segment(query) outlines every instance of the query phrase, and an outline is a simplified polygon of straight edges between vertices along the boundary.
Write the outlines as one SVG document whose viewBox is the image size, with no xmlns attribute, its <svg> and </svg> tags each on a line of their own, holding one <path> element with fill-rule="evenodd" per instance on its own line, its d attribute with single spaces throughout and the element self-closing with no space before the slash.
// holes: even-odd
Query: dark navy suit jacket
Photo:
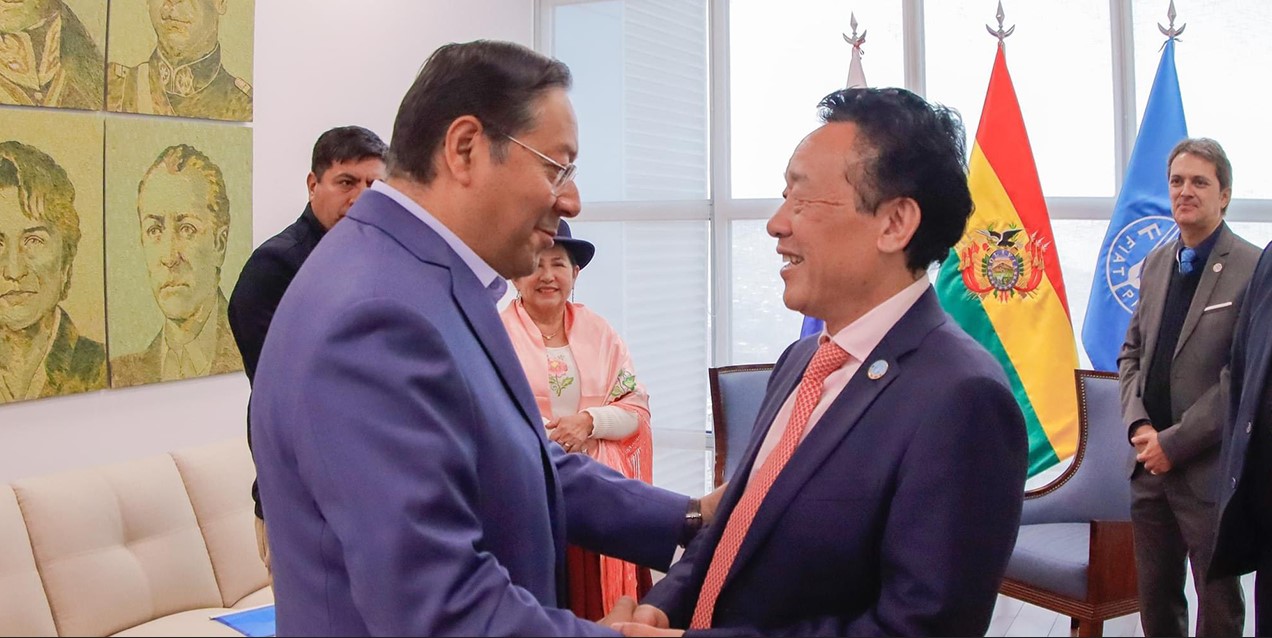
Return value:
<svg viewBox="0 0 1272 638">
<path fill-rule="evenodd" d="M 269 526 L 279 635 L 613 635 L 560 609 L 564 548 L 567 541 L 637 563 L 664 569 L 670 560 L 689 499 L 626 478 L 580 455 L 568 455 L 546 440 L 532 393 L 489 293 L 450 247 L 431 229 L 386 195 L 368 190 L 318 246 L 286 292 L 270 327 L 252 393 L 254 455 Z"/>
<path fill-rule="evenodd" d="M 1265 502 L 1266 498 L 1251 498 L 1250 493 L 1270 489 L 1267 485 L 1252 485 L 1244 479 L 1251 436 L 1264 390 L 1272 380 L 1272 331 L 1265 328 L 1272 314 L 1272 243 L 1264 251 L 1252 276 L 1235 329 L 1230 367 L 1230 397 L 1226 430 L 1224 434 L 1219 478 L 1221 483 L 1218 532 L 1210 572 L 1211 577 L 1235 576 L 1253 571 L 1259 567 L 1259 547 L 1270 547 L 1267 539 L 1257 538 L 1254 524 L 1257 514 L 1249 509 Z M 1265 327 L 1253 329 L 1256 322 Z"/>
<path fill-rule="evenodd" d="M 946 316 L 930 288 L 888 333 L 795 452 L 764 500 L 729 572 L 715 608 L 714 629 L 689 634 L 716 635 L 869 636 L 984 635 L 1018 530 L 1027 457 L 1026 428 L 999 364 Z M 644 600 L 666 611 L 674 628 L 688 626 L 711 557 L 726 521 L 739 499 L 763 438 L 785 398 L 795 389 L 818 344 L 809 337 L 791 346 L 776 363 L 745 458 L 718 507 L 717 522 L 705 530 Z M 868 370 L 875 361 L 887 362 L 887 371 L 880 379 L 869 379 Z"/>
</svg>

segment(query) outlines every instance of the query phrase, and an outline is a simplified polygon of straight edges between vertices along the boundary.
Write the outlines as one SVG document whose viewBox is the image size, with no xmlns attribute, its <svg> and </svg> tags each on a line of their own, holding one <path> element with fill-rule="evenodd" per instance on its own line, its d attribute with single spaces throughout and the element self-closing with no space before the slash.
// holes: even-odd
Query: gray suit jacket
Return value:
<svg viewBox="0 0 1272 638">
<path fill-rule="evenodd" d="M 1212 502 L 1216 499 L 1215 473 L 1226 406 L 1226 389 L 1220 381 L 1221 371 L 1228 365 L 1235 321 L 1243 300 L 1243 294 L 1261 252 L 1257 247 L 1234 234 L 1225 224 L 1220 225 L 1218 237 L 1205 266 L 1181 330 L 1171 367 L 1171 405 L 1173 424 L 1159 433 L 1159 442 L 1175 472 L 1183 472 L 1194 493 Z M 1132 317 L 1119 359 L 1122 410 L 1127 427 L 1148 416 L 1142 400 L 1146 376 L 1157 344 L 1168 286 L 1181 241 L 1177 240 L 1153 251 L 1146 259 L 1141 280 L 1140 301 Z M 1137 467 L 1132 459 L 1131 475 Z"/>
</svg>

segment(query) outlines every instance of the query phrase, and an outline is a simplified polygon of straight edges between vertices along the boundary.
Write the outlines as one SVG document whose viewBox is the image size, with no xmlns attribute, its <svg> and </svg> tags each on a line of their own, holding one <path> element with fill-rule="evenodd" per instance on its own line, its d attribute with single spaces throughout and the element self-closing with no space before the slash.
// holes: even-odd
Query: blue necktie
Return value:
<svg viewBox="0 0 1272 638">
<path fill-rule="evenodd" d="M 1197 256 L 1196 251 L 1192 248 L 1184 247 L 1179 254 L 1179 270 L 1182 275 L 1190 275 L 1194 270 Z"/>
</svg>

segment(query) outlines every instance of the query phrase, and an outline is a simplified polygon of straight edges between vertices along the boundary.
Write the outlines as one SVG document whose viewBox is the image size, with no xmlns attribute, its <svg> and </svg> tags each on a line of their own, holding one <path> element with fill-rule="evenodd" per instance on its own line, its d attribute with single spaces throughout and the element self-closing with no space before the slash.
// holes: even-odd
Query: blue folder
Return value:
<svg viewBox="0 0 1272 638">
<path fill-rule="evenodd" d="M 273 604 L 211 617 L 212 619 L 222 623 L 248 637 L 262 637 L 275 636 L 276 631 L 275 622 L 275 607 Z"/>
</svg>

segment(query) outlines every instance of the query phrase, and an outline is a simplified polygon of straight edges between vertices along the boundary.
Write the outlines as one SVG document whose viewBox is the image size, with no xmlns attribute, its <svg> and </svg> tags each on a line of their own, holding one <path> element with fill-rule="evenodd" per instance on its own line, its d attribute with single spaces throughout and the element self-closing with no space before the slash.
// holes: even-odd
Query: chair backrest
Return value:
<svg viewBox="0 0 1272 638">
<path fill-rule="evenodd" d="M 1127 439 L 1127 429 L 1122 416 L 1119 382 L 1117 374 L 1088 370 L 1075 370 L 1075 377 L 1079 410 L 1079 440 L 1076 454 L 1069 468 L 1054 481 L 1025 495 L 1022 524 L 1103 521 L 1128 521 L 1130 517 L 1130 493 L 1127 469 L 1133 450 Z"/>
<path fill-rule="evenodd" d="M 719 486 L 731 477 L 749 443 L 766 389 L 773 364 L 746 364 L 708 368 L 713 418 L 713 432 L 715 447 L 714 485 Z"/>
</svg>

